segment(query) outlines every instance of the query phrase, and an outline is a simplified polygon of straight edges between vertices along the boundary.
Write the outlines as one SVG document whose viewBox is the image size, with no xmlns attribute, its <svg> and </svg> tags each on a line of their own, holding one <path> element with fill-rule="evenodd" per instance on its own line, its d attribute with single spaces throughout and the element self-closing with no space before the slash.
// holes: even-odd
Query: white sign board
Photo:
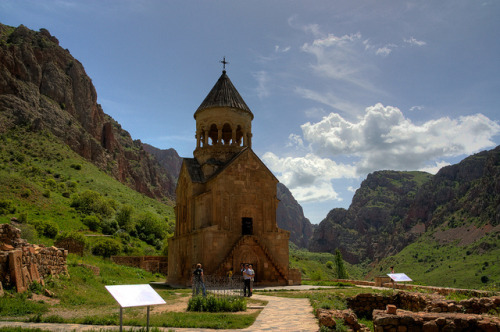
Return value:
<svg viewBox="0 0 500 332">
<path fill-rule="evenodd" d="M 136 285 L 122 285 L 104 286 L 108 291 L 119 304 L 122 308 L 127 307 L 142 306 L 146 306 L 166 304 L 166 303 L 154 289 L 150 285 L 146 284 L 140 284 Z"/>
<path fill-rule="evenodd" d="M 386 274 L 394 281 L 399 282 L 403 282 L 412 281 L 406 274 L 402 273 L 396 273 L 392 274 Z"/>
</svg>

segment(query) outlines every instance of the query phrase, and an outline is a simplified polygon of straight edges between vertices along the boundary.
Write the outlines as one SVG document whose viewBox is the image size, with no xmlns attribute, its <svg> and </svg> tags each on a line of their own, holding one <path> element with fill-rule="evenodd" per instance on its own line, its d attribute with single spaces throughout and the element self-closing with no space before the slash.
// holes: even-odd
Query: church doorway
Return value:
<svg viewBox="0 0 500 332">
<path fill-rule="evenodd" d="M 243 217 L 242 220 L 242 235 L 253 235 L 253 223 L 252 218 Z"/>
</svg>

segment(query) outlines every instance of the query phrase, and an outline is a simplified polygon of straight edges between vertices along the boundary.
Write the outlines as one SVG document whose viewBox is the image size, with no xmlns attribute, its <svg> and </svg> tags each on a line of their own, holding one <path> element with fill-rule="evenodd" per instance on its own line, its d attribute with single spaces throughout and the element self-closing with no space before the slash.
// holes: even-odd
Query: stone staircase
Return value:
<svg viewBox="0 0 500 332">
<path fill-rule="evenodd" d="M 256 236 L 250 235 L 244 235 L 234 244 L 229 252 L 216 269 L 214 274 L 222 276 L 227 272 L 226 266 L 231 264 L 234 254 L 235 250 L 243 243 L 248 240 L 252 240 L 261 248 L 265 255 L 267 259 L 272 265 L 282 278 L 286 281 L 288 281 L 288 276 L 283 270 L 275 261 L 266 246 L 261 243 Z"/>
</svg>

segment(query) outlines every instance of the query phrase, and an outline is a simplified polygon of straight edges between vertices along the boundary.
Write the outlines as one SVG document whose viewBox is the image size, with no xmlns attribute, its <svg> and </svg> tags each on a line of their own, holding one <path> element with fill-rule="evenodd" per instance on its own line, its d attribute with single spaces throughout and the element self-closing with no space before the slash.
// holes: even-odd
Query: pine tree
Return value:
<svg viewBox="0 0 500 332">
<path fill-rule="evenodd" d="M 345 268 L 343 259 L 339 249 L 336 249 L 335 254 L 334 263 L 336 270 L 338 279 L 348 279 L 348 274 L 346 268 Z"/>
</svg>

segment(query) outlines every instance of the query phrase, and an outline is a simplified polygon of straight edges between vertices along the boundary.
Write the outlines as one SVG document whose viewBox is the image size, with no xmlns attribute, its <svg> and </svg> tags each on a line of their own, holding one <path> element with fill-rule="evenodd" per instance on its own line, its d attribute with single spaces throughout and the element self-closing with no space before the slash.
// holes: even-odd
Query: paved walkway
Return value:
<svg viewBox="0 0 500 332">
<path fill-rule="evenodd" d="M 260 332 L 268 331 L 289 332 L 315 332 L 319 330 L 319 326 L 316 318 L 314 317 L 312 309 L 308 299 L 297 299 L 258 295 L 254 295 L 253 298 L 268 301 L 268 303 L 259 315 L 253 325 L 245 329 L 229 330 L 178 328 L 159 328 L 160 331 L 199 332 L 217 331 L 222 332 L 236 331 L 241 332 L 245 331 Z M 0 322 L 0 327 L 9 326 L 13 326 L 27 328 L 38 328 L 44 330 L 56 332 L 81 331 L 87 331 L 112 330 L 116 331 L 120 328 L 116 326 L 102 326 L 75 324 L 26 323 L 22 322 Z M 141 328 L 126 327 L 124 326 L 123 331 L 138 330 Z"/>
</svg>

